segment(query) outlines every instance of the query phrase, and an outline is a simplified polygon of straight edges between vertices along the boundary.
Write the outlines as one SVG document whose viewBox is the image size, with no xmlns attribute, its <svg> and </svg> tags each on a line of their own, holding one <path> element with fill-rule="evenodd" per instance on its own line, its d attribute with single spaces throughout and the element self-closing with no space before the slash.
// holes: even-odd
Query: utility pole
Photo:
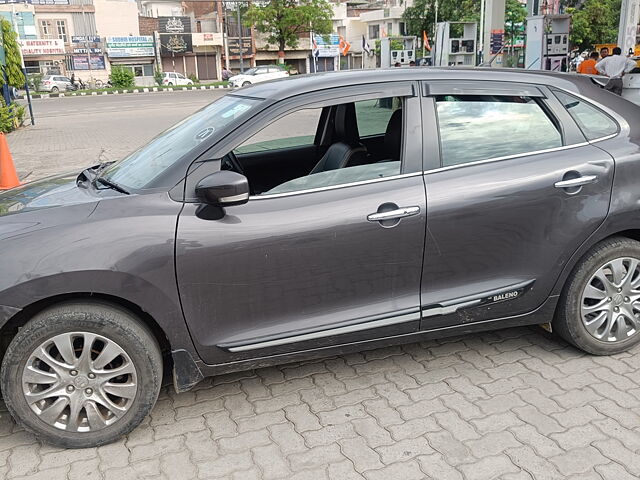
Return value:
<svg viewBox="0 0 640 480">
<path fill-rule="evenodd" d="M 240 2 L 237 2 L 237 23 L 238 33 L 239 53 L 240 73 L 244 73 L 243 54 L 244 54 L 243 43 L 242 31 L 241 26 L 241 17 Z"/>
</svg>

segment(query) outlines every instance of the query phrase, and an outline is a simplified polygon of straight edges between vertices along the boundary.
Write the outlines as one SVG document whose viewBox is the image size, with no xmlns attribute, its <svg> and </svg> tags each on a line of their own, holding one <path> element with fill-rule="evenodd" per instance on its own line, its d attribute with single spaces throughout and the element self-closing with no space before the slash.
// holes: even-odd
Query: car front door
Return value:
<svg viewBox="0 0 640 480">
<path fill-rule="evenodd" d="M 201 204 L 186 202 L 178 222 L 176 260 L 178 284 L 185 316 L 201 357 L 208 363 L 225 363 L 417 331 L 420 317 L 419 302 L 425 222 L 425 194 L 422 176 L 420 98 L 414 95 L 413 84 L 400 84 L 375 87 L 340 88 L 324 93 L 322 109 L 362 99 L 370 103 L 367 120 L 383 123 L 382 131 L 392 123 L 402 130 L 397 136 L 397 152 L 382 162 L 376 157 L 361 156 L 357 165 L 307 175 L 288 181 L 267 192 L 252 196 L 246 204 L 227 208 L 223 215 L 206 216 Z M 247 132 L 212 157 L 251 142 L 256 134 L 266 146 L 260 133 L 265 126 L 298 112 L 316 96 L 312 94 L 295 100 L 295 106 L 277 107 L 252 120 Z M 276 128 L 283 137 L 266 141 L 279 148 L 290 129 Z M 397 95 L 394 103 L 383 98 L 395 91 Z M 355 114 L 344 121 L 355 122 Z M 370 102 L 373 97 L 381 101 L 377 104 Z M 332 126 L 320 125 L 319 131 Z M 266 163 L 274 157 L 265 155 Z M 350 148 L 361 149 L 353 142 Z M 251 184 L 253 175 L 246 173 Z M 308 130 L 316 131 L 315 123 Z"/>
<path fill-rule="evenodd" d="M 431 139 L 426 148 L 427 232 L 422 288 L 423 329 L 496 319 L 532 312 L 544 304 L 568 259 L 603 221 L 608 211 L 615 162 L 608 153 L 588 143 L 563 106 L 547 88 L 482 82 L 463 84 L 431 82 L 427 86 L 422 108 L 426 112 L 425 135 Z"/>
</svg>

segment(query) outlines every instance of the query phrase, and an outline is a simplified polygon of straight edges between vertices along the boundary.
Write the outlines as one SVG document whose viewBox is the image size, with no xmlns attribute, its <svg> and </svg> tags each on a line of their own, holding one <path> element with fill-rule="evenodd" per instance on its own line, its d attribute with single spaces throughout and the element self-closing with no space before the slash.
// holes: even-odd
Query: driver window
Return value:
<svg viewBox="0 0 640 480">
<path fill-rule="evenodd" d="M 287 193 L 377 179 L 401 174 L 401 160 L 404 98 L 398 97 L 366 100 L 318 108 L 297 110 L 277 119 L 245 141 L 232 152 L 232 164 L 248 178 L 251 194 L 264 196 Z M 317 131 L 324 132 L 321 145 L 315 143 Z"/>
</svg>

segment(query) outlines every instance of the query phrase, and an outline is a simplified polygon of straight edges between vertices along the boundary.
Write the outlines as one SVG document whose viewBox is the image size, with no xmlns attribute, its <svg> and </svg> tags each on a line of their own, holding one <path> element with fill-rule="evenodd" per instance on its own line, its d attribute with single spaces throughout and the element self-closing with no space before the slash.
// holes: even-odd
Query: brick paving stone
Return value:
<svg viewBox="0 0 640 480">
<path fill-rule="evenodd" d="M 516 448 L 509 448 L 505 450 L 505 454 L 509 457 L 512 463 L 521 469 L 527 472 L 536 479 L 556 480 L 562 480 L 563 476 L 558 471 L 554 465 L 544 458 L 537 455 L 535 451 L 529 447 L 520 447 Z"/>
<path fill-rule="evenodd" d="M 342 461 L 345 458 L 342 454 L 338 445 L 336 444 L 332 444 L 327 446 L 319 446 L 302 453 L 297 453 L 289 455 L 288 459 L 292 469 L 295 471 L 306 469 L 316 468 L 328 465 L 328 464 Z"/>
<path fill-rule="evenodd" d="M 486 456 L 493 456 L 503 452 L 508 448 L 523 446 L 510 431 L 506 431 L 489 433 L 480 439 L 467 441 L 466 445 L 474 456 L 477 458 L 482 458 Z"/>
<path fill-rule="evenodd" d="M 615 439 L 609 439 L 605 440 L 594 441 L 593 446 L 599 450 L 604 456 L 625 467 L 626 470 L 640 478 L 640 455 L 624 446 L 621 442 Z"/>
<path fill-rule="evenodd" d="M 309 447 L 313 447 L 322 445 L 324 446 L 336 443 L 339 440 L 347 438 L 353 438 L 359 435 L 354 430 L 352 423 L 340 423 L 342 424 L 330 425 L 317 430 L 306 432 L 301 435 L 305 438 L 305 442 Z"/>
<path fill-rule="evenodd" d="M 329 478 L 333 480 L 365 480 L 364 476 L 356 471 L 353 464 L 350 461 L 346 460 L 338 463 L 330 464 L 327 471 Z"/>
<path fill-rule="evenodd" d="M 439 453 L 433 453 L 435 454 L 420 456 L 418 459 L 422 471 L 435 480 L 462 480 L 463 478 L 461 473 L 455 468 L 448 464 L 443 456 Z"/>
<path fill-rule="evenodd" d="M 342 440 L 339 442 L 342 454 L 352 462 L 356 471 L 361 473 L 370 470 L 382 468 L 384 465 L 381 461 L 381 455 L 379 455 L 380 450 L 376 451 L 371 448 L 362 437 L 355 437 Z"/>
<path fill-rule="evenodd" d="M 355 419 L 350 423 L 353 425 L 354 429 L 367 443 L 368 447 L 375 448 L 384 445 L 389 445 L 394 443 L 394 441 L 389 432 L 389 431 L 381 427 L 373 417 L 369 417 L 361 419 Z"/>
<path fill-rule="evenodd" d="M 589 424 L 587 425 L 577 426 L 569 429 L 565 432 L 551 434 L 550 437 L 557 442 L 560 447 L 566 450 L 570 450 L 587 446 L 598 440 L 602 440 L 606 438 L 604 434 L 597 428 L 593 425 Z"/>
<path fill-rule="evenodd" d="M 99 480 L 103 477 L 99 470 L 99 457 L 87 460 L 77 461 L 71 464 L 68 474 L 68 480 Z"/>
<path fill-rule="evenodd" d="M 393 445 L 389 446 L 378 447 L 376 450 L 378 452 L 383 463 L 387 465 L 398 462 L 402 462 L 416 457 L 421 455 L 432 454 L 434 451 L 429 444 L 425 437 L 419 437 L 412 439 L 406 439 L 398 442 Z"/>
<path fill-rule="evenodd" d="M 408 461 L 410 462 L 397 463 L 383 468 L 379 470 L 374 470 L 363 473 L 368 480 L 388 480 L 392 479 L 413 480 L 423 480 L 425 475 L 420 469 L 419 464 L 415 461 Z"/>
<path fill-rule="evenodd" d="M 266 446 L 253 448 L 253 459 L 259 467 L 265 480 L 269 480 L 288 476 L 292 473 L 286 461 L 278 447 L 274 444 Z"/>
<path fill-rule="evenodd" d="M 563 475 L 583 474 L 590 471 L 598 465 L 610 463 L 610 460 L 605 457 L 594 447 L 590 446 L 583 448 L 575 449 L 554 457 L 549 458 L 549 461 L 553 463 Z"/>
<path fill-rule="evenodd" d="M 472 464 L 462 465 L 460 468 L 468 480 L 484 480 L 499 479 L 503 476 L 509 473 L 517 473 L 520 469 L 512 463 L 508 456 L 504 455 L 500 456 L 492 457 L 486 457 Z"/>
</svg>

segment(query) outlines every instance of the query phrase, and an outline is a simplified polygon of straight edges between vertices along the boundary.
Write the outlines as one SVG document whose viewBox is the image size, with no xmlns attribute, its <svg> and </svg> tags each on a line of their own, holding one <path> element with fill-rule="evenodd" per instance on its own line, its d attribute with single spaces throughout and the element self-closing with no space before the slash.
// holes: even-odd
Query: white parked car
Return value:
<svg viewBox="0 0 640 480">
<path fill-rule="evenodd" d="M 163 72 L 163 85 L 172 86 L 193 85 L 193 81 L 183 75 L 179 73 L 173 72 Z"/>
<path fill-rule="evenodd" d="M 229 78 L 232 87 L 240 87 L 273 79 L 282 78 L 289 76 L 288 72 L 282 67 L 274 65 L 269 65 L 267 66 L 260 66 L 249 69 L 243 73 Z"/>
</svg>

